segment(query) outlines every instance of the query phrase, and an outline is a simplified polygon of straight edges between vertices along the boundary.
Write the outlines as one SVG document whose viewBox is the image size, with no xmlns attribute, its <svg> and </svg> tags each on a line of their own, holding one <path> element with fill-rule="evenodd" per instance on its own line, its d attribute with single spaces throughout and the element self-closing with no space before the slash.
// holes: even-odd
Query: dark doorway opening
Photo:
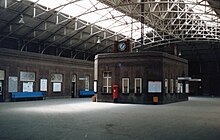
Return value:
<svg viewBox="0 0 220 140">
<path fill-rule="evenodd" d="M 77 97 L 76 92 L 76 82 L 72 82 L 72 98 L 73 98 Z"/>
<path fill-rule="evenodd" d="M 3 81 L 0 81 L 0 102 L 3 102 Z"/>
</svg>

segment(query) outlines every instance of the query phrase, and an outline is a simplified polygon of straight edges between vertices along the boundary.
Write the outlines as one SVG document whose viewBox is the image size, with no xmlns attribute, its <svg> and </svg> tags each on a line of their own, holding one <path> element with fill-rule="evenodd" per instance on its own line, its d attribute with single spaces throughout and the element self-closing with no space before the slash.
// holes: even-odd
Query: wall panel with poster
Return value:
<svg viewBox="0 0 220 140">
<path fill-rule="evenodd" d="M 29 81 L 30 81 L 34 82 L 35 80 L 35 72 L 27 72 L 21 71 L 20 74 L 20 81 L 26 81 L 24 82 Z"/>
<path fill-rule="evenodd" d="M 22 92 L 33 92 L 34 90 L 34 85 L 35 79 L 36 75 L 35 77 L 35 72 L 29 72 L 21 71 L 20 74 L 20 80 L 22 83 Z"/>
<path fill-rule="evenodd" d="M 52 87 L 53 89 L 51 90 L 55 93 L 63 91 L 62 90 L 63 75 L 61 74 L 52 74 L 51 77 Z"/>
<path fill-rule="evenodd" d="M 47 90 L 47 79 L 40 79 L 40 91 L 42 91 L 46 92 Z"/>
<path fill-rule="evenodd" d="M 18 90 L 18 77 L 14 76 L 9 76 L 9 80 L 8 83 L 9 81 L 8 86 L 8 92 L 17 92 Z"/>
<path fill-rule="evenodd" d="M 5 71 L 4 70 L 0 70 L 0 80 L 2 80 L 2 82 L 5 78 Z"/>
<path fill-rule="evenodd" d="M 22 92 L 33 92 L 33 82 L 23 82 L 22 85 L 23 89 L 22 87 Z"/>
<path fill-rule="evenodd" d="M 53 92 L 61 92 L 61 83 L 53 83 Z"/>
</svg>

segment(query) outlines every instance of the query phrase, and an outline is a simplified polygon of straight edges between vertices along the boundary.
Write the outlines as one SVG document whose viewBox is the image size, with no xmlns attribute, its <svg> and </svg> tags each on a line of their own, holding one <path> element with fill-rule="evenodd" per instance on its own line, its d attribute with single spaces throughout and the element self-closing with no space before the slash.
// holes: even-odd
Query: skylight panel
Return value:
<svg viewBox="0 0 220 140">
<path fill-rule="evenodd" d="M 194 13 L 200 17 L 200 19 L 204 21 L 207 25 L 212 26 L 216 26 L 216 24 L 217 23 L 213 22 L 213 20 L 216 16 L 217 15 L 215 11 L 211 8 L 208 2 L 203 0 L 184 0 L 187 4 L 190 10 L 191 9 L 192 9 Z"/>
<path fill-rule="evenodd" d="M 41 5 L 45 6 L 49 8 L 54 9 L 61 12 L 71 16 L 72 17 L 76 17 L 80 19 L 104 28 L 112 31 L 119 34 L 136 39 L 140 38 L 141 34 L 139 31 L 141 24 L 140 22 L 136 20 L 129 17 L 113 8 L 106 5 L 96 0 L 78 0 L 80 1 L 74 0 L 39 0 L 37 3 Z M 35 2 L 38 0 L 29 0 Z M 133 24 L 134 21 L 135 25 L 130 25 Z M 151 30 L 153 30 L 152 27 Z"/>
</svg>

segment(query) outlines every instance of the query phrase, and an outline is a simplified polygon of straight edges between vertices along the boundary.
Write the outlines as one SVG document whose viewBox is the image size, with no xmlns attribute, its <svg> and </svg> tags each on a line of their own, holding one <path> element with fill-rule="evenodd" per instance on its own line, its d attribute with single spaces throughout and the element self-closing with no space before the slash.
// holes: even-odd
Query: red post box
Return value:
<svg viewBox="0 0 220 140">
<path fill-rule="evenodd" d="M 118 85 L 113 85 L 113 97 L 114 101 L 116 99 L 118 99 Z"/>
</svg>

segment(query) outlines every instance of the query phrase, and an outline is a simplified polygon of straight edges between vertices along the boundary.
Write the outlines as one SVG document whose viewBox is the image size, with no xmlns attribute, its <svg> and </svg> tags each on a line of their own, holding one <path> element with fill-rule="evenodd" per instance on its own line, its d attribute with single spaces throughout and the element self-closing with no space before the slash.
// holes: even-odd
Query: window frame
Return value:
<svg viewBox="0 0 220 140">
<path fill-rule="evenodd" d="M 178 80 L 176 78 L 175 83 L 175 93 L 179 93 L 178 90 Z"/>
<path fill-rule="evenodd" d="M 130 84 L 129 86 L 130 82 L 129 84 L 129 78 L 122 78 L 122 93 L 129 93 L 129 88 Z M 127 87 L 127 92 L 125 92 L 125 87 L 124 83 L 125 85 L 125 81 L 126 79 L 128 84 Z"/>
<path fill-rule="evenodd" d="M 112 83 L 109 83 L 110 78 L 112 82 L 112 72 L 110 71 L 104 71 L 103 74 L 103 84 L 105 79 L 106 79 L 106 85 L 107 86 L 103 85 L 103 92 L 105 87 L 106 88 L 106 92 L 104 93 L 112 93 Z M 105 72 L 106 74 L 108 76 L 105 76 Z M 109 91 L 109 89 L 110 89 L 110 90 Z"/>
<path fill-rule="evenodd" d="M 133 92 L 138 93 L 142 93 L 142 78 L 135 78 L 135 91 Z M 137 80 L 140 80 L 140 92 L 137 92 Z"/>
<path fill-rule="evenodd" d="M 85 90 L 85 91 L 89 91 L 90 89 L 90 76 L 86 75 L 88 76 L 85 76 L 85 88 L 84 86 Z"/>
<path fill-rule="evenodd" d="M 166 77 L 164 81 L 164 86 L 165 94 L 168 94 L 169 90 L 169 81 Z"/>
<path fill-rule="evenodd" d="M 174 93 L 174 80 L 172 79 L 170 79 L 170 93 Z"/>
</svg>

